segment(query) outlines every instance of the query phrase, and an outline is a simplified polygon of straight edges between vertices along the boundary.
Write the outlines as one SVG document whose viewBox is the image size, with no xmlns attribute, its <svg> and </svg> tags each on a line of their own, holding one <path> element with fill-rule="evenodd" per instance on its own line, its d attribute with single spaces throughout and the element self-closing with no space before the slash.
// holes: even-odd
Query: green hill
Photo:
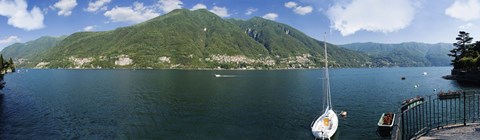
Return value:
<svg viewBox="0 0 480 140">
<path fill-rule="evenodd" d="M 254 58 L 269 54 L 266 50 L 259 44 L 243 34 L 240 28 L 205 10 L 200 10 L 193 12 L 186 10 L 175 10 L 170 13 L 133 26 L 120 28 L 112 31 L 102 32 L 82 32 L 73 34 L 60 43 L 60 44 L 47 54 L 46 60 L 50 62 L 50 67 L 106 67 L 110 68 L 117 67 L 131 67 L 144 68 L 148 67 L 159 68 L 181 68 L 214 67 L 203 59 L 215 54 L 222 54 L 231 56 L 238 55 L 242 55 Z M 75 60 L 79 59 L 88 60 L 80 66 L 75 64 Z M 132 62 L 120 64 L 121 59 L 130 61 Z"/>
<path fill-rule="evenodd" d="M 357 43 L 342 45 L 340 46 L 342 47 L 356 51 L 362 52 L 372 57 L 373 63 L 377 66 L 399 66 L 403 67 L 412 66 L 449 66 L 451 58 L 447 55 L 452 48 L 454 47 L 450 44 L 444 43 L 430 44 L 411 42 L 406 43 L 394 44 L 368 43 Z"/>
<path fill-rule="evenodd" d="M 324 43 L 314 39 L 306 35 L 300 31 L 288 25 L 257 17 L 247 20 L 248 21 L 231 19 L 229 20 L 243 29 L 246 34 L 256 41 L 262 44 L 268 52 L 276 57 L 285 58 L 297 56 L 310 55 L 314 60 L 312 63 L 320 64 L 323 59 L 324 49 Z M 361 67 L 367 65 L 370 58 L 364 54 L 341 48 L 327 42 L 328 48 L 329 58 L 332 58 L 333 66 L 342 67 Z M 287 59 L 283 59 L 283 61 L 290 61 Z"/>
<path fill-rule="evenodd" d="M 256 17 L 246 21 L 229 19 L 224 19 L 206 10 L 198 10 L 194 11 L 179 9 L 136 25 L 116 29 L 111 31 L 95 32 L 80 32 L 72 34 L 53 47 L 35 57 L 35 67 L 42 68 L 189 68 L 242 68 L 246 69 L 261 68 L 304 68 L 321 66 L 323 50 L 323 42 L 314 39 L 287 25 Z M 370 58 L 366 55 L 328 44 L 332 65 L 339 67 L 355 67 L 366 66 Z"/>
<path fill-rule="evenodd" d="M 6 47 L 0 53 L 6 58 L 12 58 L 17 62 L 15 63 L 17 67 L 31 67 L 35 65 L 38 60 L 36 59 L 41 59 L 39 55 L 45 54 L 47 50 L 56 45 L 67 36 L 57 37 L 44 36 L 39 38 L 35 40 L 24 43 L 16 43 Z"/>
</svg>

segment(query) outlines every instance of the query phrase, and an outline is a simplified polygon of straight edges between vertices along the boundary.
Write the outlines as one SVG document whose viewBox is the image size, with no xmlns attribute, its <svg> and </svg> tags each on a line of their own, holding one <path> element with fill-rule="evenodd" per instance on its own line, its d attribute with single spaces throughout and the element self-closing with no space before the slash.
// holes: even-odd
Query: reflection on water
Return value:
<svg viewBox="0 0 480 140">
<path fill-rule="evenodd" d="M 453 81 L 451 82 L 453 83 L 458 87 L 463 90 L 474 90 L 480 88 L 480 83 L 465 82 Z"/>
<path fill-rule="evenodd" d="M 79 138 L 86 139 L 312 139 L 310 125 L 314 118 L 322 112 L 322 70 L 233 71 L 143 70 L 28 70 L 23 72 L 5 76 L 8 86 L 3 91 L 5 97 L 0 116 L 0 139 L 75 139 Z M 348 111 L 348 118 L 340 119 L 339 127 L 334 139 L 369 139 L 376 138 L 376 124 L 382 112 L 397 112 L 398 105 L 405 99 L 418 95 L 433 94 L 433 89 L 444 90 L 460 88 L 452 81 L 444 80 L 440 77 L 448 74 L 451 68 L 443 68 L 333 69 L 331 75 L 333 109 L 339 112 L 343 110 Z M 235 75 L 235 77 L 223 78 L 216 78 L 215 74 L 222 75 Z M 417 88 L 412 87 L 416 84 L 421 85 Z M 400 80 L 403 75 L 407 80 Z M 422 72 L 429 72 L 424 76 Z"/>
</svg>

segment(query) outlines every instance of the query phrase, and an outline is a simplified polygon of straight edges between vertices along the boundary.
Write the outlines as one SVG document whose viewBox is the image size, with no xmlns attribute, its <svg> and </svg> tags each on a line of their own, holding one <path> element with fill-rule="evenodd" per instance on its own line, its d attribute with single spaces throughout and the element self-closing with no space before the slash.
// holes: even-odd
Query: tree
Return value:
<svg viewBox="0 0 480 140">
<path fill-rule="evenodd" d="M 4 64 L 5 66 L 4 62 L 3 55 L 0 54 L 0 70 L 3 70 L 4 68 Z"/>
<path fill-rule="evenodd" d="M 457 42 L 458 43 L 454 43 L 454 47 L 455 45 L 459 50 L 461 54 L 459 55 L 463 54 L 469 50 L 470 47 L 471 49 L 471 43 L 473 39 L 473 37 L 471 37 L 470 38 L 469 33 L 468 33 L 464 31 L 460 31 L 458 37 L 456 38 Z"/>
<path fill-rule="evenodd" d="M 463 68 L 457 64 L 458 60 L 461 59 L 462 56 L 466 54 L 466 53 L 469 49 L 474 48 L 471 43 L 473 39 L 473 37 L 470 37 L 468 32 L 463 31 L 459 31 L 459 34 L 457 38 L 456 37 L 457 42 L 452 44 L 457 48 L 455 48 L 450 51 L 452 53 L 447 55 L 454 57 L 454 60 L 452 60 L 452 64 L 454 67 L 454 69 L 461 68 Z"/>
<path fill-rule="evenodd" d="M 8 62 L 9 63 L 9 67 L 13 73 L 14 71 L 15 73 L 14 63 L 11 57 Z"/>
<path fill-rule="evenodd" d="M 480 41 L 476 41 L 473 45 L 473 46 L 472 50 L 479 52 L 480 52 Z"/>
</svg>

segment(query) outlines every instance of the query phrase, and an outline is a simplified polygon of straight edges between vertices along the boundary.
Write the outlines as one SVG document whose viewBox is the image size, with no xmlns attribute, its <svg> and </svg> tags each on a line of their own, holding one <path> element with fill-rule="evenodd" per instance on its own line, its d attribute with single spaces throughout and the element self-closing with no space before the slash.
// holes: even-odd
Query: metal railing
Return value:
<svg viewBox="0 0 480 140">
<path fill-rule="evenodd" d="M 434 129 L 439 129 L 451 125 L 467 125 L 467 123 L 474 123 L 480 121 L 480 91 L 462 91 L 460 92 L 440 93 L 423 97 L 423 100 L 413 104 L 402 106 L 401 111 L 398 115 L 397 128 L 394 139 L 409 139 L 416 138 L 425 134 Z"/>
</svg>

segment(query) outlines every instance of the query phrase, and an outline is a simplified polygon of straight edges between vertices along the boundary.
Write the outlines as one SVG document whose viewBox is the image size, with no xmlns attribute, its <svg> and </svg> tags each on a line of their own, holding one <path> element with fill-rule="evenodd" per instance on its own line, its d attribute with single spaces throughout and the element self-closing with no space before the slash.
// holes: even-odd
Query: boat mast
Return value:
<svg viewBox="0 0 480 140">
<path fill-rule="evenodd" d="M 328 55 L 327 51 L 326 36 L 326 31 L 324 34 L 324 52 L 325 60 L 325 64 L 324 77 L 325 75 L 324 88 L 326 97 L 325 98 L 325 102 L 327 106 L 327 109 L 332 109 L 331 97 L 330 92 L 329 73 L 328 68 Z"/>
</svg>

